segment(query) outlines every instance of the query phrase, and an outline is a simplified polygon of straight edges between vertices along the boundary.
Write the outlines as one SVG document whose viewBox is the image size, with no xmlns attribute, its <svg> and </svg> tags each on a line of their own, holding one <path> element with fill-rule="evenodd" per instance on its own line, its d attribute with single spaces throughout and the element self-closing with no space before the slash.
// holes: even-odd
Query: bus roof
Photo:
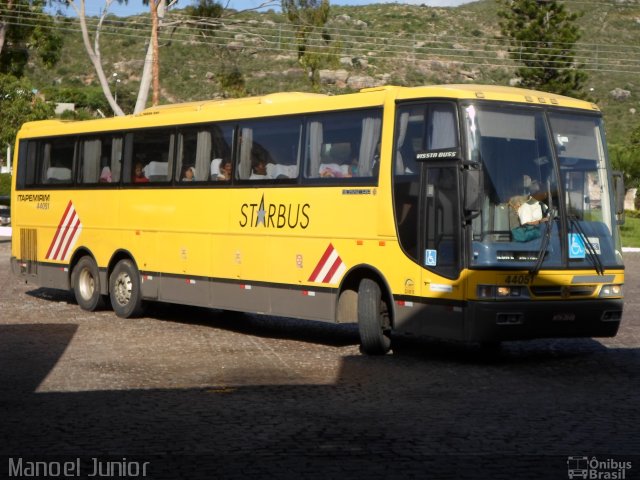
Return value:
<svg viewBox="0 0 640 480">
<path fill-rule="evenodd" d="M 275 115 L 280 115 L 327 111 L 349 108 L 363 108 L 382 105 L 388 101 L 398 101 L 427 98 L 454 99 L 477 99 L 539 105 L 548 105 L 594 111 L 600 111 L 595 104 L 563 96 L 526 89 L 488 85 L 461 84 L 412 87 L 386 86 L 362 89 L 359 93 L 340 95 L 329 95 L 299 92 L 286 92 L 248 98 L 207 100 L 157 106 L 146 109 L 139 114 L 85 121 L 48 120 L 24 123 L 19 136 L 39 136 L 69 134 L 91 131 L 104 131 L 139 128 L 165 125 L 220 121 Z"/>
<path fill-rule="evenodd" d="M 400 87 L 396 99 L 408 99 L 426 97 L 439 97 L 461 99 L 485 99 L 489 100 L 542 105 L 550 105 L 587 110 L 599 111 L 598 107 L 593 103 L 565 96 L 539 91 L 520 88 L 491 85 L 463 84 L 451 84 L 447 85 L 440 85 L 416 87 Z"/>
</svg>

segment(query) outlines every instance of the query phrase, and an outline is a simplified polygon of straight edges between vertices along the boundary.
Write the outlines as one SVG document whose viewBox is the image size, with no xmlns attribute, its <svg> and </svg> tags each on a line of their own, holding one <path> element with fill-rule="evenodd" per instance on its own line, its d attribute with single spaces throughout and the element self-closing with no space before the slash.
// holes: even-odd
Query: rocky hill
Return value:
<svg viewBox="0 0 640 480">
<path fill-rule="evenodd" d="M 299 63 L 295 31 L 282 15 L 273 11 L 257 13 L 235 13 L 204 27 L 194 28 L 193 21 L 178 10 L 167 15 L 161 38 L 161 69 L 162 101 L 166 103 L 227 96 L 253 95 L 290 90 L 305 91 L 312 90 L 336 94 L 384 84 L 413 85 L 460 82 L 514 85 L 514 64 L 508 57 L 498 26 L 498 3 L 494 0 L 483 0 L 455 8 L 381 4 L 353 7 L 332 7 L 330 20 L 325 29 L 309 34 L 307 65 Z M 578 46 L 578 59 L 588 73 L 590 95 L 605 112 L 610 142 L 624 143 L 631 129 L 640 123 L 640 4 L 634 0 L 604 0 L 598 3 L 566 1 L 565 7 L 582 14 L 579 22 L 584 34 Z M 118 97 L 125 111 L 132 109 L 143 64 L 150 23 L 147 15 L 125 18 L 109 17 L 102 36 L 101 49 L 106 73 L 118 79 Z M 63 61 L 50 72 L 34 62 L 28 75 L 38 88 L 85 86 L 97 85 L 96 78 L 84 48 L 76 19 L 60 19 L 59 28 L 66 33 Z M 316 70 L 315 84 L 309 80 L 309 65 Z"/>
</svg>

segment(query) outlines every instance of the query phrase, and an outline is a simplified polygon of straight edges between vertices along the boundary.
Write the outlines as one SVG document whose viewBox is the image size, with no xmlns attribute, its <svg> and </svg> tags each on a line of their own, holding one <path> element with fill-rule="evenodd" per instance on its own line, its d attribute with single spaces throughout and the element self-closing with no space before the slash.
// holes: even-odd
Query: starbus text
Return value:
<svg viewBox="0 0 640 480">
<path fill-rule="evenodd" d="M 239 222 L 240 227 L 257 227 L 261 225 L 267 228 L 274 228 L 281 229 L 287 227 L 292 229 L 297 228 L 306 229 L 310 222 L 309 211 L 311 207 L 309 203 L 301 204 L 264 204 L 264 197 L 260 204 L 254 203 L 243 203 L 240 210 L 241 218 Z"/>
</svg>

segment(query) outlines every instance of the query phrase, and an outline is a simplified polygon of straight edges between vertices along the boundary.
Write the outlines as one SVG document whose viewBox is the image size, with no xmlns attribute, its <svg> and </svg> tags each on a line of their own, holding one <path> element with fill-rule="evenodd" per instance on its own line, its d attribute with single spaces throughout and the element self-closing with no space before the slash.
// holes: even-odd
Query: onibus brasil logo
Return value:
<svg viewBox="0 0 640 480">
<path fill-rule="evenodd" d="M 596 457 L 580 456 L 569 456 L 567 460 L 568 478 L 572 479 L 576 478 L 604 480 L 622 480 L 627 479 L 627 471 L 632 469 L 632 462 L 628 461 L 622 461 L 609 458 L 605 460 L 601 460 Z"/>
</svg>

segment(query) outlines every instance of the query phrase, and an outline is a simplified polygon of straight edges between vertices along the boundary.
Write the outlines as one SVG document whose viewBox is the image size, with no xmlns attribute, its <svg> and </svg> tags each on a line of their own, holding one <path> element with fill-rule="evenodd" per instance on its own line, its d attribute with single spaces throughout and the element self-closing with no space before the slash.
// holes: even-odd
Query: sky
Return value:
<svg viewBox="0 0 640 480">
<path fill-rule="evenodd" d="M 366 0 L 331 0 L 331 4 L 338 5 L 364 5 L 372 3 L 381 3 L 385 1 L 389 3 L 401 3 L 423 5 L 437 7 L 458 6 L 475 0 Z M 146 13 L 150 10 L 148 6 L 144 6 L 141 0 L 129 0 L 127 4 L 119 4 L 115 2 L 109 7 L 109 12 L 118 16 L 128 16 L 142 13 Z M 242 10 L 255 7 L 264 2 L 260 0 L 230 0 L 229 7 L 238 10 Z M 86 11 L 88 15 L 99 15 L 104 5 L 104 1 L 100 0 L 86 0 Z M 73 9 L 67 6 L 66 11 L 63 7 L 62 13 L 70 16 L 74 15 Z M 178 5 L 183 7 L 193 3 L 187 0 L 181 0 Z M 277 0 L 275 4 L 281 3 Z M 225 0 L 220 3 L 225 3 Z"/>
</svg>

